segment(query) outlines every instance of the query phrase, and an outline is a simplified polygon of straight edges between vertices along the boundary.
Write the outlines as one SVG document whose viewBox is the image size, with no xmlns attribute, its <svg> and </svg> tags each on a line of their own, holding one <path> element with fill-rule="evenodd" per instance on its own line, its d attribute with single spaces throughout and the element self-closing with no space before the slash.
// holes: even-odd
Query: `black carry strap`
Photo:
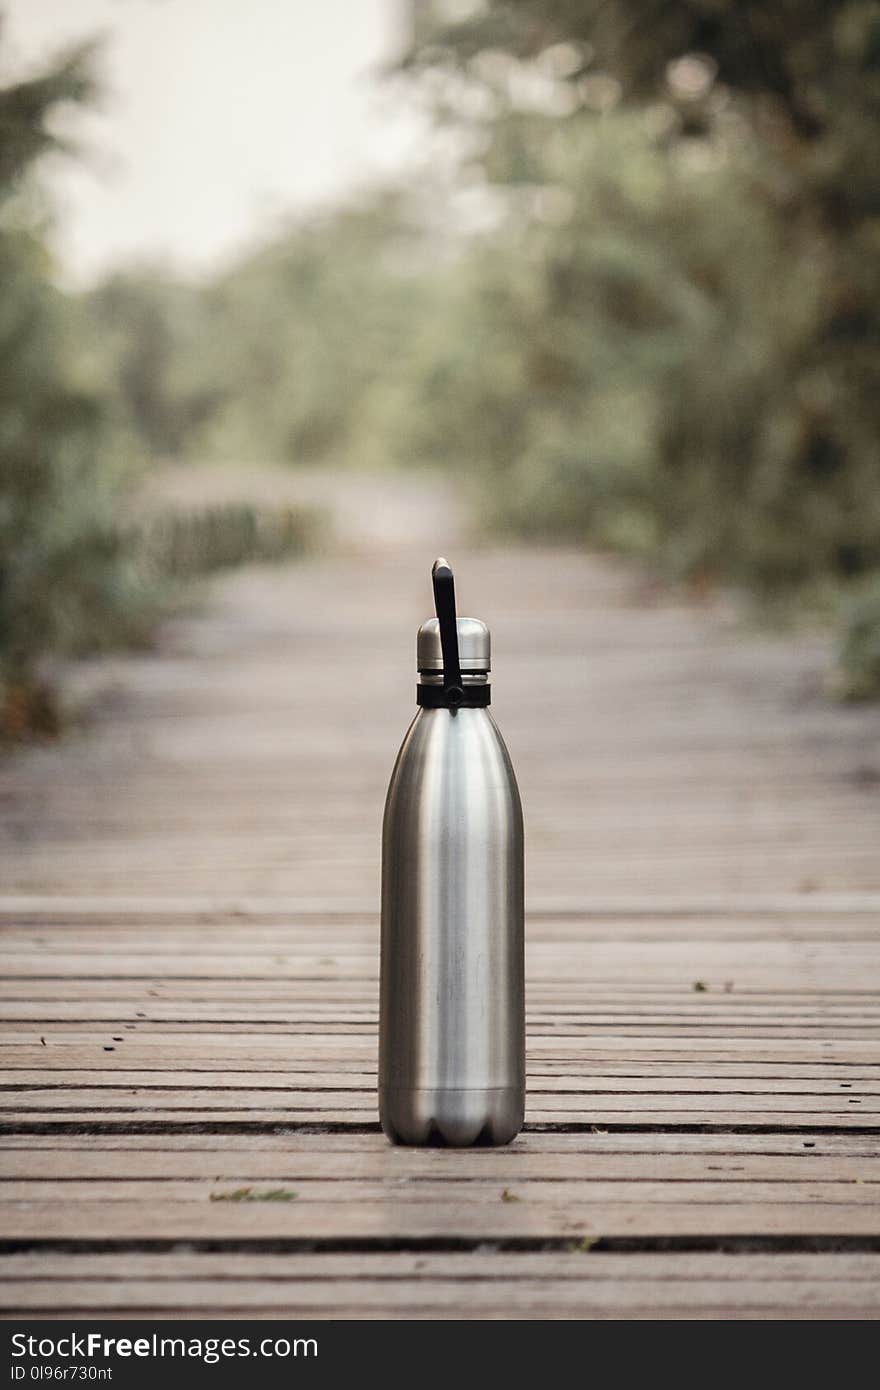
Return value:
<svg viewBox="0 0 880 1390">
<path fill-rule="evenodd" d="M 443 703 L 451 707 L 460 706 L 465 696 L 460 666 L 454 581 L 452 569 L 444 559 L 437 559 L 432 568 L 432 579 L 436 612 L 439 624 L 443 664 Z"/>
</svg>

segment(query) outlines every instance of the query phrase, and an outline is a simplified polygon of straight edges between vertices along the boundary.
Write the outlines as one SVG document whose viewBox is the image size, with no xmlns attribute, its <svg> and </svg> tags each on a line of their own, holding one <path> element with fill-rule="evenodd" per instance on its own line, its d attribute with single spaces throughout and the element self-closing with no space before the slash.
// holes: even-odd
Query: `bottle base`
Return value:
<svg viewBox="0 0 880 1390">
<path fill-rule="evenodd" d="M 522 1090 L 514 1087 L 471 1089 L 437 1089 L 384 1087 L 379 1090 L 379 1116 L 383 1132 L 393 1144 L 415 1146 L 500 1146 L 510 1143 L 522 1127 L 524 1116 L 524 1096 Z"/>
</svg>

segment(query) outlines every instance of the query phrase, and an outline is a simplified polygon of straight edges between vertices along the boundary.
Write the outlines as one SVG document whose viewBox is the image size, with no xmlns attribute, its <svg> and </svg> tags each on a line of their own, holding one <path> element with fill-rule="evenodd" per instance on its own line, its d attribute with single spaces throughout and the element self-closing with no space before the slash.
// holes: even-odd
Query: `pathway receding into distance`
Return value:
<svg viewBox="0 0 880 1390">
<path fill-rule="evenodd" d="M 728 599 L 696 606 L 655 588 L 624 563 L 575 550 L 475 543 L 444 485 L 422 479 L 290 475 L 290 494 L 324 502 L 335 515 L 338 546 L 286 567 L 249 569 L 215 582 L 203 604 L 165 624 L 155 650 L 82 667 L 74 678 L 86 713 L 61 744 L 21 751 L 0 763 L 0 919 L 4 985 L 0 1013 L 0 1310 L 53 1315 L 423 1317 L 876 1317 L 880 1293 L 880 713 L 833 705 L 822 691 L 829 652 L 821 638 L 764 635 L 742 628 Z M 460 611 L 484 618 L 494 633 L 493 707 L 519 774 L 527 828 L 529 1091 L 526 1132 L 507 1151 L 392 1150 L 377 1130 L 375 1108 L 379 831 L 386 779 L 414 706 L 414 631 L 430 610 L 430 563 L 441 552 L 455 565 Z M 204 485 L 181 474 L 180 494 Z"/>
<path fill-rule="evenodd" d="M 55 747 L 28 752 L 0 765 L 0 891 L 9 895 L 186 896 L 208 894 L 374 901 L 377 890 L 377 840 L 384 792 L 394 755 L 414 709 L 414 633 L 431 606 L 429 570 L 436 553 L 449 551 L 458 576 L 459 607 L 490 622 L 494 642 L 493 706 L 519 773 L 527 819 L 529 897 L 534 904 L 621 896 L 642 899 L 880 890 L 880 717 L 876 709 L 834 706 L 822 692 L 826 644 L 745 633 L 728 605 L 699 608 L 657 595 L 624 565 L 571 550 L 484 547 L 466 543 L 453 505 L 437 484 L 355 477 L 305 480 L 298 489 L 334 505 L 346 550 L 287 567 L 252 570 L 215 583 L 209 607 L 165 625 L 157 653 L 102 662 L 103 694 L 85 728 Z"/>
</svg>

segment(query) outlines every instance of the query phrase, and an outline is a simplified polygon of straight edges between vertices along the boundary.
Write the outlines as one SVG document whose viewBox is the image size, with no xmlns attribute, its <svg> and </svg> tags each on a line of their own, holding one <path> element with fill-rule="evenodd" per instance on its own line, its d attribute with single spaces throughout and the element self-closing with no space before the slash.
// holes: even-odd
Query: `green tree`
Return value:
<svg viewBox="0 0 880 1390">
<path fill-rule="evenodd" d="M 206 348 L 201 364 L 217 393 L 214 410 L 190 437 L 190 452 L 241 459 L 267 458 L 296 465 L 321 461 L 364 463 L 375 450 L 374 440 L 383 430 L 372 417 L 398 380 L 406 378 L 414 323 L 422 313 L 431 288 L 410 266 L 410 255 L 418 250 L 420 234 L 412 225 L 404 196 L 380 193 L 304 221 L 215 280 L 204 293 Z"/>
<path fill-rule="evenodd" d="M 390 426 L 393 398 L 412 374 L 410 358 L 415 327 L 425 316 L 434 291 L 434 277 L 426 274 L 425 235 L 415 223 L 405 194 L 379 192 L 305 220 L 198 287 L 157 271 L 117 274 L 84 298 L 83 315 L 101 378 L 109 384 L 120 421 L 150 456 L 306 463 L 375 461 L 376 441 Z"/>
<path fill-rule="evenodd" d="M 646 7 L 633 0 L 487 0 L 450 22 L 447 5 L 417 5 L 413 47 L 404 64 L 444 118 L 459 127 L 464 158 L 502 198 L 505 253 L 493 263 L 487 252 L 444 343 L 487 333 L 503 355 L 475 378 L 454 353 L 431 370 L 473 406 L 457 424 L 462 436 L 488 410 L 496 411 L 492 480 L 507 519 L 520 526 L 573 531 L 658 553 L 679 573 L 717 574 L 773 596 L 867 582 L 880 566 L 880 318 L 880 167 L 873 155 L 880 137 L 880 7 L 872 0 L 782 0 L 760 5 L 729 0 L 682 0 Z"/>
<path fill-rule="evenodd" d="M 218 406 L 223 390 L 205 369 L 206 354 L 210 357 L 212 348 L 203 293 L 196 287 L 173 278 L 160 268 L 117 272 L 82 299 L 81 338 L 93 345 L 96 379 L 116 408 L 119 426 L 127 429 L 146 455 L 154 459 L 177 458 L 186 452 L 194 436 Z"/>
<path fill-rule="evenodd" d="M 68 355 L 68 318 L 63 297 L 50 283 L 42 212 L 31 175 L 42 154 L 60 146 L 50 121 L 59 108 L 87 101 L 93 93 L 89 50 L 82 48 L 64 56 L 32 78 L 0 88 L 0 365 L 0 726 L 13 734 L 34 725 L 50 728 L 55 719 L 44 666 L 49 653 L 82 649 L 104 637 L 130 601 L 130 583 L 113 523 L 113 479 L 104 450 L 103 412 L 99 397 L 79 386 Z"/>
</svg>

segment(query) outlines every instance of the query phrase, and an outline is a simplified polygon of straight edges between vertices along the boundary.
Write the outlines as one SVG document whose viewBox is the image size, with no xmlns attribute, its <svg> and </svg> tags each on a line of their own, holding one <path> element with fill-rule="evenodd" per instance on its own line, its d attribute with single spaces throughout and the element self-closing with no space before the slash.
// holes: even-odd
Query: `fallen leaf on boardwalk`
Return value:
<svg viewBox="0 0 880 1390">
<path fill-rule="evenodd" d="M 294 1191 L 282 1188 L 272 1189 L 261 1191 L 255 1191 L 250 1187 L 243 1187 L 226 1192 L 210 1193 L 210 1201 L 254 1202 L 289 1201 L 296 1199 L 298 1194 Z"/>
</svg>

